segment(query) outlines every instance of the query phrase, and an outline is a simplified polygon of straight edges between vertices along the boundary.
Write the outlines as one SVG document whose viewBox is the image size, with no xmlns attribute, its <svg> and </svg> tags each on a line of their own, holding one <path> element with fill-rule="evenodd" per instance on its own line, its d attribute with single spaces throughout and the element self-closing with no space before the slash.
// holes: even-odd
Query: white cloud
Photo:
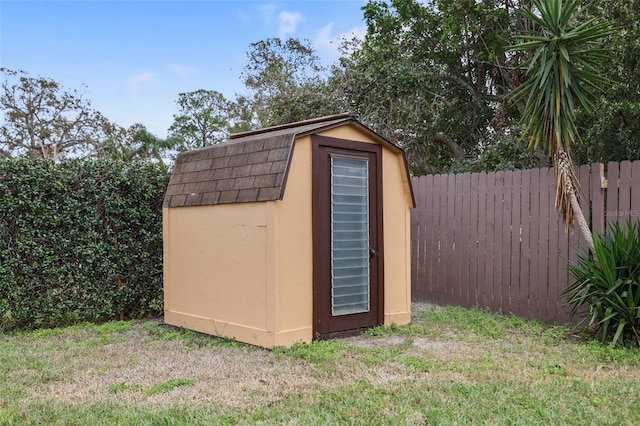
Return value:
<svg viewBox="0 0 640 426">
<path fill-rule="evenodd" d="M 149 72 L 145 72 L 143 73 L 137 74 L 130 78 L 127 83 L 127 86 L 130 94 L 137 94 L 139 90 L 142 85 L 151 81 L 153 77 L 153 74 Z"/>
<path fill-rule="evenodd" d="M 304 20 L 302 15 L 297 12 L 290 12 L 284 11 L 279 14 L 278 18 L 279 28 L 279 37 L 284 39 L 287 35 L 295 33 L 298 24 Z"/>
</svg>

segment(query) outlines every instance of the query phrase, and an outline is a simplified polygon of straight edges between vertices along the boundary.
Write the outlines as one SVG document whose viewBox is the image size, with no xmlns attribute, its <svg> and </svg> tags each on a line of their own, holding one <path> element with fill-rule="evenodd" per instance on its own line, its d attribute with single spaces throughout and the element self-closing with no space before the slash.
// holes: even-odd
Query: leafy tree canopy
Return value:
<svg viewBox="0 0 640 426">
<path fill-rule="evenodd" d="M 266 127 L 298 121 L 314 117 L 344 112 L 341 94 L 335 92 L 326 79 L 327 69 L 321 65 L 320 60 L 309 42 L 292 39 L 282 40 L 274 37 L 251 44 L 247 53 L 248 63 L 242 75 L 242 79 L 249 92 L 248 96 L 240 97 L 238 104 L 243 104 L 251 110 L 253 114 L 246 114 L 243 121 L 257 127 Z"/>
<path fill-rule="evenodd" d="M 509 53 L 505 50 L 513 40 L 512 30 L 527 24 L 515 11 L 520 2 L 514 0 L 454 1 L 420 2 L 416 0 L 393 0 L 389 1 L 369 1 L 363 8 L 367 29 L 366 37 L 360 45 L 349 46 L 351 53 L 342 57 L 340 63 L 342 85 L 356 112 L 383 135 L 407 150 L 411 168 L 415 174 L 447 171 L 456 163 L 476 164 L 485 147 L 497 138 L 502 139 L 515 114 L 504 105 L 504 97 L 520 80 L 520 72 L 513 67 L 522 61 L 522 55 Z"/>
<path fill-rule="evenodd" d="M 24 72 L 0 68 L 2 75 L 2 83 L 0 95 L 0 105 L 3 111 L 3 119 L 0 126 L 0 155 L 6 158 L 21 156 L 56 159 L 70 155 L 82 156 L 89 154 L 104 135 L 103 131 L 108 122 L 100 113 L 92 109 L 89 101 L 76 91 L 66 91 L 56 82 L 47 78 L 29 76 Z"/>
<path fill-rule="evenodd" d="M 201 90 L 185 93 L 180 93 L 176 102 L 178 109 L 178 113 L 174 115 L 174 121 L 169 130 L 172 139 L 181 141 L 178 147 L 180 151 L 204 147 L 217 143 L 226 137 L 229 129 L 231 104 L 221 93 L 213 90 Z"/>
<path fill-rule="evenodd" d="M 582 111 L 578 111 L 578 124 L 584 143 L 576 146 L 574 157 L 577 163 L 584 164 L 599 162 L 606 163 L 610 161 L 640 160 L 640 0 L 602 0 L 589 4 L 590 15 L 597 17 L 599 21 L 607 21 L 612 22 L 616 31 L 602 42 L 602 47 L 608 49 L 612 60 L 597 67 L 598 73 L 606 77 L 611 83 L 605 92 L 594 101 L 595 107 L 593 112 L 589 113 Z"/>
</svg>

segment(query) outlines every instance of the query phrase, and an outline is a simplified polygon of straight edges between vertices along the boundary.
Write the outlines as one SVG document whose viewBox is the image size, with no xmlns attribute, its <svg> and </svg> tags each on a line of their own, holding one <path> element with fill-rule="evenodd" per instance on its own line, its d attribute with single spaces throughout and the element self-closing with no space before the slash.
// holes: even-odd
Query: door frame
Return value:
<svg viewBox="0 0 640 426">
<path fill-rule="evenodd" d="M 356 334 L 364 329 L 384 323 L 384 255 L 382 145 L 378 144 L 355 141 L 318 135 L 311 135 L 312 147 L 312 213 L 313 257 L 313 337 L 321 339 Z M 343 315 L 338 321 L 342 326 L 336 330 L 335 324 L 331 324 L 331 314 L 330 283 L 328 301 L 326 284 L 331 282 L 330 254 L 331 240 L 330 223 L 327 219 L 327 206 L 321 201 L 327 197 L 326 192 L 330 186 L 322 177 L 327 175 L 322 168 L 321 158 L 325 148 L 343 152 L 339 154 L 353 154 L 353 158 L 375 158 L 375 176 L 370 176 L 369 180 L 375 179 L 375 185 L 370 185 L 370 200 L 375 200 L 375 206 L 370 204 L 370 220 L 375 222 L 370 225 L 375 241 L 370 243 L 370 247 L 377 246 L 376 261 L 370 263 L 370 314 L 372 324 L 362 327 L 360 314 Z M 372 282 L 377 283 L 376 288 L 371 287 Z M 371 213 L 375 208 L 375 215 Z"/>
</svg>

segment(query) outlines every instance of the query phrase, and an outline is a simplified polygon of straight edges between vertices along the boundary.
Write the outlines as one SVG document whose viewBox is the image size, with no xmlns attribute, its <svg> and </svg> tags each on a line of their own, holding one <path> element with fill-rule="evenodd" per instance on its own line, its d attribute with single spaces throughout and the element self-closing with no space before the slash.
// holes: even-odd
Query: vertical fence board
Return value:
<svg viewBox="0 0 640 426">
<path fill-rule="evenodd" d="M 503 223 L 504 205 L 503 200 L 505 183 L 504 182 L 504 171 L 498 171 L 495 176 L 494 207 L 493 207 L 495 222 L 494 220 L 493 253 L 493 278 L 487 291 L 491 292 L 491 297 L 488 305 L 492 311 L 500 311 L 501 307 L 501 298 L 502 294 L 501 290 L 502 278 L 502 243 Z"/>
<path fill-rule="evenodd" d="M 574 222 L 573 226 L 568 228 L 569 247 L 568 252 L 568 256 L 569 262 L 573 263 L 577 261 L 577 250 L 579 249 L 581 241 L 581 232 L 577 223 L 574 216 Z M 567 273 L 566 283 L 568 287 L 570 281 L 568 270 L 565 266 Z M 579 176 L 579 170 L 575 170 L 576 175 Z M 567 287 L 564 285 L 563 290 Z M 584 201 L 580 201 L 581 204 Z"/>
<path fill-rule="evenodd" d="M 438 176 L 439 191 L 439 203 L 440 201 L 438 219 L 438 242 L 437 251 L 438 255 L 437 278 L 435 283 L 437 287 L 436 297 L 436 301 L 441 304 L 445 304 L 445 293 L 446 273 L 448 266 L 445 254 L 445 249 L 447 240 L 446 219 L 448 205 L 447 200 L 447 176 L 445 175 Z"/>
<path fill-rule="evenodd" d="M 448 304 L 450 305 L 454 304 L 456 299 L 455 294 L 456 288 L 455 290 L 456 273 L 458 262 L 456 248 L 456 210 L 458 201 L 456 183 L 457 185 L 457 173 L 448 175 L 449 183 L 448 181 L 449 188 L 448 197 L 450 197 L 449 210 L 448 208 L 447 214 L 449 233 L 449 243 L 447 255 L 451 261 L 447 277 L 447 296 Z"/>
<path fill-rule="evenodd" d="M 438 231 L 438 211 L 432 207 L 437 206 L 439 202 L 437 189 L 435 185 L 435 176 L 428 176 L 424 183 L 425 191 L 429 191 L 427 196 L 424 201 L 422 208 L 425 212 L 422 216 L 426 218 L 423 231 L 426 236 L 424 243 L 424 251 L 426 258 L 422 260 L 422 264 L 424 275 L 423 275 L 425 282 L 424 288 L 425 300 L 432 300 L 433 296 L 435 279 L 434 275 L 437 268 L 437 253 L 433 247 L 436 243 L 439 237 L 437 233 Z"/>
<path fill-rule="evenodd" d="M 558 276 L 556 284 L 557 288 L 557 305 L 559 313 L 564 313 L 564 316 L 559 314 L 557 321 L 560 324 L 566 323 L 566 308 L 564 305 L 566 302 L 566 298 L 563 294 L 569 284 L 569 265 L 568 258 L 570 250 L 568 234 L 567 234 L 562 227 L 558 235 L 559 260 Z M 560 226 L 564 226 L 562 222 Z"/>
<path fill-rule="evenodd" d="M 479 239 L 478 235 L 479 225 L 482 220 L 479 211 L 479 195 L 480 175 L 477 173 L 472 173 L 470 177 L 471 181 L 470 187 L 471 191 L 470 202 L 470 234 L 469 257 L 469 269 L 470 279 L 467 287 L 468 291 L 468 306 L 471 307 L 477 306 L 477 302 L 476 291 L 478 279 L 478 261 Z"/>
<path fill-rule="evenodd" d="M 418 179 L 418 190 L 421 195 L 416 204 L 419 211 L 419 222 L 418 224 L 420 240 L 416 243 L 420 257 L 416 265 L 420 291 L 418 295 L 418 300 L 424 300 L 428 294 L 429 279 L 428 275 L 429 271 L 427 265 L 431 254 L 426 252 L 426 243 L 432 236 L 431 218 L 432 214 L 427 208 L 428 202 L 433 197 L 433 193 L 427 184 L 434 179 L 432 176 L 423 176 Z"/>
<path fill-rule="evenodd" d="M 465 307 L 469 307 L 469 289 L 470 273 L 469 271 L 471 262 L 469 253 L 471 240 L 470 239 L 470 207 L 471 185 L 471 174 L 465 173 L 462 177 L 462 204 L 460 213 L 462 217 L 461 223 L 462 229 L 457 242 L 460 246 L 460 261 L 461 265 L 460 278 L 460 304 Z"/>
<path fill-rule="evenodd" d="M 591 193 L 588 189 L 591 181 L 591 172 L 592 168 L 588 165 L 581 165 L 578 170 L 578 175 L 583 194 L 583 198 L 586 202 L 586 204 L 582 205 L 582 209 L 588 224 L 591 228 L 592 220 L 589 207 L 592 201 Z M 583 188 L 587 188 L 586 190 Z"/>
<path fill-rule="evenodd" d="M 451 265 L 453 260 L 451 256 L 450 248 L 451 242 L 451 227 L 449 211 L 454 202 L 454 198 L 450 196 L 450 191 L 449 187 L 450 183 L 450 175 L 443 176 L 442 196 L 447 200 L 447 204 L 444 209 L 441 209 L 441 215 L 440 219 L 442 226 L 442 231 L 440 237 L 440 246 L 441 260 L 443 261 L 442 282 L 439 283 L 440 287 L 441 300 L 443 304 L 448 305 L 450 304 L 449 299 L 449 279 L 451 271 Z"/>
<path fill-rule="evenodd" d="M 432 265 L 431 273 L 433 277 L 431 284 L 431 298 L 430 302 L 439 303 L 439 283 L 441 280 L 440 274 L 444 274 L 444 265 L 440 265 L 440 234 L 441 230 L 440 219 L 440 213 L 443 209 L 444 199 L 442 196 L 442 175 L 433 176 L 433 190 L 434 194 L 433 205 L 433 243 L 430 262 Z"/>
<path fill-rule="evenodd" d="M 555 195 L 555 168 L 549 169 L 549 177 L 546 188 L 540 189 L 547 192 L 546 199 L 548 207 L 549 225 L 549 258 L 548 281 L 548 311 L 550 320 L 553 322 L 559 309 L 557 301 L 558 299 L 558 288 L 557 284 L 560 271 L 560 266 L 565 260 L 560 258 L 559 237 L 559 233 L 563 231 L 560 215 L 556 213 L 554 205 Z"/>
<path fill-rule="evenodd" d="M 455 174 L 455 203 L 454 210 L 449 212 L 454 219 L 453 240 L 453 245 L 454 267 L 452 271 L 452 303 L 458 304 L 461 300 L 462 292 L 461 284 L 462 285 L 461 275 L 463 266 L 462 261 L 463 257 L 462 252 L 462 245 L 466 243 L 464 239 L 468 238 L 468 234 L 462 225 L 462 217 L 463 211 L 462 207 L 463 201 L 463 184 L 464 174 Z"/>
<path fill-rule="evenodd" d="M 424 189 L 427 193 L 420 207 L 424 213 L 419 217 L 424 217 L 424 224 L 421 224 L 422 229 L 421 234 L 425 236 L 425 240 L 421 242 L 422 251 L 425 257 L 420 262 L 420 266 L 422 270 L 421 276 L 424 281 L 424 298 L 421 300 L 428 300 L 431 296 L 431 288 L 435 266 L 433 262 L 434 255 L 432 247 L 430 247 L 430 241 L 437 239 L 435 233 L 438 227 L 434 226 L 437 215 L 431 206 L 438 202 L 436 193 L 433 184 L 433 176 L 427 176 L 424 182 Z"/>
<path fill-rule="evenodd" d="M 631 216 L 636 222 L 640 220 L 640 161 L 635 161 L 632 165 L 632 174 L 633 184 L 631 190 Z"/>
<path fill-rule="evenodd" d="M 521 191 L 522 171 L 515 171 L 513 174 L 513 188 L 511 220 L 512 225 L 511 234 L 510 269 L 510 285 L 509 289 L 510 307 L 510 312 L 516 315 L 520 315 L 520 308 L 518 302 L 518 296 L 520 277 L 521 241 Z"/>
<path fill-rule="evenodd" d="M 494 277 L 494 263 L 495 215 L 495 201 L 494 203 L 496 185 L 495 172 L 490 172 L 487 176 L 486 199 L 486 232 L 484 241 L 485 259 L 485 278 L 482 289 L 480 293 L 482 302 L 480 306 L 484 308 L 492 306 L 492 289 Z"/>
<path fill-rule="evenodd" d="M 421 292 L 419 296 L 419 300 L 425 300 L 429 294 L 429 287 L 431 282 L 430 277 L 429 261 L 432 257 L 432 253 L 428 252 L 427 247 L 428 241 L 433 238 L 433 228 L 432 224 L 433 218 L 433 214 L 428 207 L 429 203 L 434 202 L 433 197 L 434 197 L 432 185 L 433 180 L 433 176 L 425 176 L 420 178 L 420 182 L 419 187 L 424 195 L 417 204 L 420 211 L 420 222 L 419 224 L 421 239 L 418 243 L 419 250 L 421 257 L 417 265 L 419 272 L 418 276 L 421 283 Z"/>
<path fill-rule="evenodd" d="M 591 230 L 591 222 L 592 220 L 590 212 L 591 200 L 591 196 L 590 191 L 583 189 L 589 187 L 590 181 L 591 180 L 590 167 L 587 165 L 581 165 L 577 170 L 577 174 L 581 190 L 580 205 L 584 216 L 588 226 Z M 582 242 L 585 243 L 584 237 L 580 231 L 580 237 Z"/>
<path fill-rule="evenodd" d="M 501 241 L 501 210 L 500 205 L 501 203 L 500 194 L 503 184 L 503 172 L 499 171 L 492 174 L 493 182 L 487 189 L 490 197 L 487 201 L 488 208 L 490 205 L 491 219 L 487 226 L 492 230 L 488 235 L 491 246 L 489 257 L 487 265 L 489 269 L 487 285 L 485 288 L 485 306 L 491 310 L 499 309 L 500 292 L 496 293 L 496 288 L 501 277 L 499 260 L 499 253 Z"/>
<path fill-rule="evenodd" d="M 601 188 L 601 180 L 605 175 L 603 164 L 598 163 L 591 166 L 590 191 L 590 198 L 592 201 L 591 217 L 592 231 L 594 233 L 602 233 L 605 229 L 605 208 L 606 210 L 604 189 Z"/>
<path fill-rule="evenodd" d="M 618 211 L 618 190 L 619 168 L 619 164 L 611 161 L 607 166 L 607 180 L 608 182 L 606 192 L 606 204 L 605 219 L 607 223 L 605 223 L 605 232 L 608 232 L 609 224 L 617 221 Z"/>
<path fill-rule="evenodd" d="M 569 261 L 567 263 L 562 270 L 564 274 L 560 276 L 559 283 L 562 283 L 561 290 L 563 291 L 569 285 L 571 281 L 570 274 L 568 269 L 569 263 L 573 263 L 577 262 L 578 258 L 577 253 L 580 247 L 581 232 L 578 228 L 577 224 L 573 224 L 575 225 L 567 230 L 566 234 L 567 234 L 568 243 L 567 252 L 562 256 Z"/>
<path fill-rule="evenodd" d="M 487 251 L 485 246 L 486 238 L 487 221 L 482 219 L 486 217 L 487 211 L 486 207 L 487 203 L 487 174 L 479 174 L 478 207 L 478 214 L 477 257 L 477 275 L 476 284 L 474 290 L 475 298 L 475 306 L 481 307 L 483 304 L 482 292 L 486 281 L 486 268 Z"/>
<path fill-rule="evenodd" d="M 630 218 L 631 204 L 631 188 L 632 166 L 631 161 L 622 161 L 620 164 L 620 169 L 618 191 L 618 224 L 626 226 Z"/>
<path fill-rule="evenodd" d="M 416 208 L 412 209 L 410 214 L 411 218 L 411 228 L 410 232 L 411 238 L 411 297 L 413 302 L 419 300 L 423 295 L 421 285 L 423 282 L 418 277 L 421 271 L 420 261 L 423 257 L 419 250 L 419 241 L 421 241 L 423 236 L 420 233 L 420 214 L 421 210 L 417 204 Z M 416 192 L 423 194 L 422 188 L 417 184 L 424 179 L 418 178 L 412 180 L 412 184 Z M 421 195 L 416 201 L 423 199 Z"/>
<path fill-rule="evenodd" d="M 557 283 L 557 288 L 560 306 L 564 303 L 564 299 L 561 299 L 561 294 L 568 285 L 568 266 L 569 254 L 574 250 L 570 250 L 570 235 L 567 230 L 565 223 L 556 208 L 554 214 L 558 217 L 559 229 L 558 236 L 559 258 L 559 263 Z"/>
<path fill-rule="evenodd" d="M 529 250 L 530 228 L 530 187 L 532 170 L 524 170 L 522 175 L 521 196 L 521 215 L 520 219 L 521 227 L 520 241 L 521 243 L 520 272 L 518 287 L 518 311 L 520 316 L 524 317 L 528 317 L 529 282 L 530 256 Z"/>
<path fill-rule="evenodd" d="M 500 308 L 503 313 L 507 314 L 511 312 L 510 286 L 511 270 L 511 264 L 510 260 L 511 252 L 512 228 L 512 208 L 513 182 L 513 172 L 509 171 L 504 174 L 504 183 L 503 200 L 501 214 L 503 219 L 502 224 L 502 240 L 500 245 L 501 259 L 501 272 L 500 287 L 498 290 L 501 295 L 501 304 Z"/>
<path fill-rule="evenodd" d="M 423 231 L 426 240 L 422 243 L 424 248 L 425 258 L 421 262 L 424 273 L 423 277 L 425 281 L 424 290 L 424 297 L 421 301 L 433 301 L 433 289 L 435 278 L 435 273 L 437 266 L 437 253 L 434 247 L 437 240 L 437 217 L 438 209 L 433 207 L 439 203 L 437 189 L 435 182 L 436 176 L 428 175 L 425 181 L 425 191 L 429 191 L 425 195 L 421 208 L 426 212 L 420 217 L 425 217 L 425 221 Z"/>
<path fill-rule="evenodd" d="M 538 251 L 539 241 L 538 242 L 541 216 L 540 209 L 540 177 L 542 170 L 533 168 L 531 177 L 530 206 L 530 246 L 529 250 L 530 256 L 529 282 L 539 282 L 539 268 L 540 268 Z M 529 285 L 528 318 L 535 318 L 538 314 L 538 307 L 539 287 Z"/>
<path fill-rule="evenodd" d="M 455 210 L 455 175 L 451 174 L 447 176 L 447 196 L 449 207 L 446 211 L 446 242 L 444 255 L 447 259 L 447 265 L 445 279 L 445 303 L 448 305 L 454 304 L 455 300 L 453 296 L 453 276 L 455 268 L 454 248 Z"/>
<path fill-rule="evenodd" d="M 537 312 L 533 318 L 547 317 L 548 313 L 548 280 L 549 258 L 549 203 L 549 199 L 547 189 L 549 185 L 549 180 L 554 178 L 550 174 L 550 169 L 545 168 L 540 170 L 539 183 L 537 190 L 539 203 L 539 219 L 536 221 L 538 225 L 538 234 L 537 251 L 536 255 L 537 259 L 537 271 L 538 275 L 537 286 Z"/>
<path fill-rule="evenodd" d="M 440 209 L 440 237 L 439 244 L 440 262 L 439 266 L 442 270 L 438 272 L 440 276 L 440 279 L 438 283 L 438 291 L 440 303 L 447 305 L 447 277 L 449 270 L 451 260 L 448 256 L 447 248 L 449 241 L 449 231 L 447 222 L 449 205 L 450 201 L 448 197 L 448 175 L 443 175 L 441 181 L 441 200 L 445 200 L 445 207 Z"/>
</svg>

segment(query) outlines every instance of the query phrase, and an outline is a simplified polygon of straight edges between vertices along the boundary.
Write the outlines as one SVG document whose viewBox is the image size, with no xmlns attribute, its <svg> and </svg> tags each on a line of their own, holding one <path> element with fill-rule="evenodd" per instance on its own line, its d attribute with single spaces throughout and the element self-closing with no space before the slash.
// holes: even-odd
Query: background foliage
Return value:
<svg viewBox="0 0 640 426">
<path fill-rule="evenodd" d="M 362 38 L 340 39 L 340 57 L 332 63 L 324 62 L 309 40 L 269 38 L 248 45 L 246 66 L 239 76 L 245 89 L 228 100 L 214 86 L 177 94 L 176 110 L 167 140 L 149 133 L 140 122 L 127 129 L 104 118 L 79 91 L 68 90 L 49 78 L 31 77 L 27 73 L 0 68 L 0 157 L 62 158 L 76 156 L 127 161 L 138 160 L 169 163 L 177 152 L 218 142 L 235 133 L 348 111 L 355 112 L 363 123 L 406 150 L 411 174 L 489 171 L 551 166 L 547 157 L 540 149 L 528 153 L 520 124 L 526 101 L 506 103 L 507 96 L 530 79 L 521 65 L 531 57 L 531 52 L 508 50 L 521 35 L 538 36 L 543 33 L 538 23 L 520 11 L 533 6 L 532 0 L 482 0 L 468 1 L 370 0 L 361 7 L 366 31 Z M 576 128 L 583 142 L 572 147 L 571 153 L 576 164 L 640 159 L 640 0 L 600 0 L 596 2 L 580 1 L 579 22 L 610 23 L 615 30 L 595 48 L 609 49 L 612 60 L 592 62 L 596 74 L 607 80 L 606 90 L 589 99 L 595 107 L 592 112 L 576 105 Z"/>
<path fill-rule="evenodd" d="M 103 321 L 116 318 L 122 311 L 128 319 L 162 314 L 162 229 L 161 206 L 169 175 L 161 165 L 146 162 L 120 163 L 102 160 L 67 160 L 57 163 L 46 160 L 17 159 L 0 161 L 0 241 L 4 241 L 0 248 L 0 330 L 59 326 L 84 321 Z M 123 286 L 118 289 L 118 276 Z"/>
</svg>

